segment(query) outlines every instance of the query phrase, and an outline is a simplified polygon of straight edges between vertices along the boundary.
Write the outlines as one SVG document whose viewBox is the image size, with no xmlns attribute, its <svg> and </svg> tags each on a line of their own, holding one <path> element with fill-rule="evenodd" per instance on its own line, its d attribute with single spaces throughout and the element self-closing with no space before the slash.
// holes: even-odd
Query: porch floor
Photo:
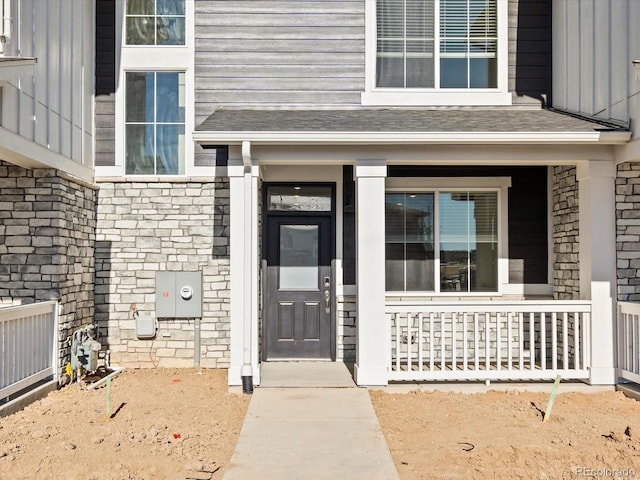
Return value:
<svg viewBox="0 0 640 480">
<path fill-rule="evenodd" d="M 285 362 L 262 362 L 261 367 L 261 382 L 260 387 L 281 388 L 346 388 L 355 386 L 352 375 L 348 366 L 342 362 L 318 361 L 289 361 Z"/>
</svg>

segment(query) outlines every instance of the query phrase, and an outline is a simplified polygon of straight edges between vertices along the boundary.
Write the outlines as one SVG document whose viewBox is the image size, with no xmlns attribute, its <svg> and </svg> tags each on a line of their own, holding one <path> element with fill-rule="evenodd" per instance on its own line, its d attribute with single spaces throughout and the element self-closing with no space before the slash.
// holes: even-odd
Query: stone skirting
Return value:
<svg viewBox="0 0 640 480">
<path fill-rule="evenodd" d="M 96 191 L 94 187 L 75 180 L 53 169 L 39 169 L 29 170 L 0 161 L 0 304 L 24 304 L 57 299 L 61 306 L 59 321 L 60 354 L 58 367 L 61 371 L 70 358 L 70 337 L 75 329 L 93 322 L 94 310 L 94 260 Z"/>
<path fill-rule="evenodd" d="M 113 363 L 128 367 L 174 367 L 193 366 L 195 362 L 195 320 L 159 319 L 157 337 L 144 341 L 136 337 L 136 311 L 142 316 L 155 316 L 155 277 L 157 271 L 201 271 L 203 275 L 203 312 L 201 322 L 200 364 L 204 367 L 225 368 L 229 366 L 230 327 L 229 316 L 229 185 L 227 179 L 214 181 L 138 182 L 129 181 L 100 183 L 96 251 L 96 318 L 106 339 L 103 343 L 110 349 Z"/>
</svg>

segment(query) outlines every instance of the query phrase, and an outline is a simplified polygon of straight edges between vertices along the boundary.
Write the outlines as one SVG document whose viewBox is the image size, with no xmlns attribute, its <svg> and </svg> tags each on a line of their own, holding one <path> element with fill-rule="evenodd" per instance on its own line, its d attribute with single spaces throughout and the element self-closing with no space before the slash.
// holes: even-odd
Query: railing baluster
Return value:
<svg viewBox="0 0 640 480">
<path fill-rule="evenodd" d="M 552 347 L 552 368 L 554 371 L 557 370 L 558 346 L 557 323 L 557 313 L 554 311 L 552 314 L 552 341 L 551 339 Z"/>
<path fill-rule="evenodd" d="M 451 367 L 452 371 L 457 371 L 456 360 L 457 351 L 456 346 L 457 341 L 456 334 L 456 325 L 458 317 L 458 313 L 454 312 L 451 317 L 452 329 L 452 356 Z"/>
<path fill-rule="evenodd" d="M 474 360 L 475 370 L 478 371 L 480 366 L 479 353 L 479 315 L 476 311 L 474 314 Z"/>
<path fill-rule="evenodd" d="M 490 370 L 490 324 L 491 316 L 489 312 L 485 312 L 485 370 L 488 371 Z"/>
<path fill-rule="evenodd" d="M 412 328 L 413 314 L 407 314 L 407 371 L 412 371 Z"/>
<path fill-rule="evenodd" d="M 468 315 L 465 311 L 463 314 L 463 370 L 466 371 L 468 370 Z"/>
<path fill-rule="evenodd" d="M 582 316 L 584 337 L 583 344 L 583 367 L 590 365 L 590 341 L 589 341 L 591 333 L 590 322 L 590 312 L 585 312 Z"/>
<path fill-rule="evenodd" d="M 533 370 L 535 369 L 535 316 L 532 311 L 529 315 L 529 325 L 530 347 L 530 369 Z"/>
<path fill-rule="evenodd" d="M 440 316 L 440 324 L 441 342 L 440 351 L 441 359 L 440 357 L 441 367 L 441 371 L 445 371 L 446 367 L 445 362 L 445 345 L 446 341 L 445 334 L 445 313 L 441 311 Z"/>
<path fill-rule="evenodd" d="M 396 332 L 395 337 L 396 347 L 395 370 L 399 372 L 400 370 L 400 363 L 401 349 L 400 345 L 401 329 L 400 322 L 401 318 L 401 314 L 397 313 L 395 317 L 395 328 Z"/>
<path fill-rule="evenodd" d="M 507 366 L 508 370 L 512 370 L 513 345 L 512 334 L 512 321 L 513 319 L 511 311 L 507 315 L 507 339 L 508 345 L 507 343 L 508 355 Z"/>
<path fill-rule="evenodd" d="M 633 347 L 633 352 L 632 356 L 633 360 L 633 373 L 640 374 L 640 360 L 639 356 L 640 336 L 640 330 L 639 326 L 640 322 L 640 315 L 634 314 L 632 317 L 633 321 L 632 325 L 633 325 L 632 337 L 633 339 L 632 343 Z"/>
<path fill-rule="evenodd" d="M 418 317 L 418 369 L 421 373 L 423 370 L 423 314 L 419 312 Z"/>
<path fill-rule="evenodd" d="M 430 336 L 430 371 L 433 372 L 434 370 L 434 354 L 435 356 L 434 347 L 434 312 L 430 312 L 429 316 L 430 320 L 430 330 L 429 328 Z"/>
<path fill-rule="evenodd" d="M 581 367 L 580 358 L 580 337 L 581 333 L 580 326 L 580 319 L 582 315 L 576 311 L 573 318 L 574 328 L 574 357 L 573 355 L 574 363 L 574 369 L 578 371 Z"/>
<path fill-rule="evenodd" d="M 541 326 L 540 346 L 541 356 L 541 370 L 547 370 L 546 355 L 546 319 L 545 312 L 542 312 L 540 316 Z"/>
<path fill-rule="evenodd" d="M 518 312 L 518 334 L 519 356 L 519 370 L 524 370 L 524 327 L 523 323 L 524 317 L 523 312 Z"/>
<path fill-rule="evenodd" d="M 568 312 L 564 312 L 563 315 L 563 369 L 568 370 L 569 368 L 569 352 L 568 329 Z"/>
<path fill-rule="evenodd" d="M 496 312 L 496 368 L 498 371 L 501 370 L 502 355 L 501 354 L 502 347 L 501 342 L 502 344 L 501 338 L 502 334 L 501 333 L 501 321 L 502 317 L 500 313 Z"/>
</svg>

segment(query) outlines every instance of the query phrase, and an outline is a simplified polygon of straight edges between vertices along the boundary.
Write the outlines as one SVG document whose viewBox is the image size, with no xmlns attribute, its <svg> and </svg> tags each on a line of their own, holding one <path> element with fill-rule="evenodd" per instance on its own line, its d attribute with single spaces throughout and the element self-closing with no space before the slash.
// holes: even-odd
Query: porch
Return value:
<svg viewBox="0 0 640 480">
<path fill-rule="evenodd" d="M 314 262 L 308 289 L 324 294 L 313 305 L 332 316 L 347 303 L 353 323 L 354 376 L 358 385 L 385 385 L 392 381 L 546 380 L 561 377 L 601 385 L 615 385 L 614 344 L 614 304 L 616 296 L 615 183 L 616 174 L 611 145 L 627 141 L 618 132 L 596 129 L 593 124 L 543 112 L 510 112 L 518 122 L 531 116 L 532 124 L 505 123 L 504 112 L 485 113 L 503 126 L 505 133 L 489 137 L 474 123 L 479 112 L 367 112 L 243 111 L 217 111 L 198 128 L 197 141 L 203 145 L 229 144 L 230 214 L 231 254 L 231 357 L 230 382 L 237 386 L 242 378 L 260 384 L 260 362 L 270 359 L 264 356 L 265 282 L 263 242 L 270 207 L 269 186 L 288 183 L 290 198 L 301 197 L 305 187 L 332 183 L 335 195 L 322 203 L 332 219 L 331 273 L 319 275 L 312 247 L 307 251 Z M 336 120 L 328 133 L 296 128 L 296 118 Z M 432 131 L 440 115 L 456 120 L 446 132 Z M 380 121 L 386 116 L 397 131 L 380 133 Z M 286 249 L 281 244 L 272 251 L 276 262 Z M 329 336 L 339 345 L 341 332 L 333 330 Z M 311 226 L 312 221 L 296 219 L 298 225 Z M 570 170 L 571 182 L 559 175 Z M 267 236 L 278 242 L 275 228 Z M 283 221 L 280 229 L 295 230 Z M 282 215 L 280 206 L 271 215 Z M 290 308 L 289 319 L 298 315 Z"/>
</svg>

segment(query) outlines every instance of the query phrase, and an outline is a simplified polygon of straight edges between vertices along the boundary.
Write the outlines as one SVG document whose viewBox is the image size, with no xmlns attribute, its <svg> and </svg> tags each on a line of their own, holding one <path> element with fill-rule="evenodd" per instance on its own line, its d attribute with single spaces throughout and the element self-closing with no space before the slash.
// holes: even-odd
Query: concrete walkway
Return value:
<svg viewBox="0 0 640 480">
<path fill-rule="evenodd" d="M 373 409 L 367 390 L 355 387 L 332 388 L 270 388 L 262 386 L 256 389 L 252 397 L 237 445 L 223 480 L 287 480 L 291 479 L 328 480 L 344 479 L 353 480 L 397 480 L 398 476 L 389 451 Z"/>
</svg>

